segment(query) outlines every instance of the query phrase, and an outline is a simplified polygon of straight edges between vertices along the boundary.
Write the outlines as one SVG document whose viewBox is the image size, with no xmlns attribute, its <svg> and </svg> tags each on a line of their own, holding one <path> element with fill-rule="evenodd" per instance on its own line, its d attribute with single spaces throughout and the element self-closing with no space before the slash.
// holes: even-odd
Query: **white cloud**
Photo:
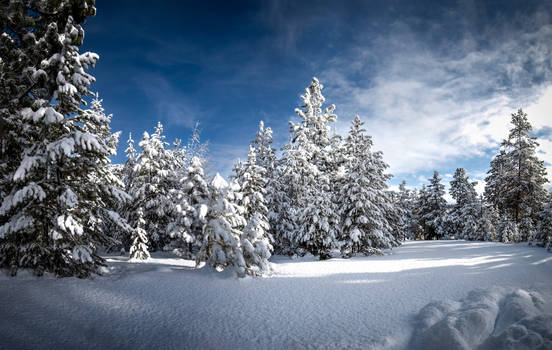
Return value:
<svg viewBox="0 0 552 350">
<path fill-rule="evenodd" d="M 404 27 L 375 43 L 370 49 L 382 55 L 383 59 L 374 61 L 373 52 L 361 47 L 356 48 L 356 55 L 348 54 L 335 59 L 320 77 L 327 86 L 326 94 L 332 102 L 337 104 L 340 118 L 338 129 L 342 134 L 347 132 L 349 122 L 356 113 L 366 122 L 365 127 L 374 138 L 375 148 L 383 151 L 392 173 L 397 174 L 411 174 L 423 170 L 430 170 L 458 160 L 486 156 L 495 151 L 499 143 L 508 133 L 510 116 L 517 108 L 529 106 L 530 117 L 536 127 L 551 125 L 550 115 L 552 100 L 552 70 L 549 58 L 552 54 L 552 46 L 542 43 L 552 43 L 552 25 L 543 25 L 538 30 L 513 31 L 510 39 L 497 41 L 485 48 L 473 49 L 479 46 L 468 36 L 459 48 L 442 47 L 430 50 Z M 545 141 L 541 148 L 550 146 Z M 544 92 L 543 98 L 536 100 Z"/>
</svg>

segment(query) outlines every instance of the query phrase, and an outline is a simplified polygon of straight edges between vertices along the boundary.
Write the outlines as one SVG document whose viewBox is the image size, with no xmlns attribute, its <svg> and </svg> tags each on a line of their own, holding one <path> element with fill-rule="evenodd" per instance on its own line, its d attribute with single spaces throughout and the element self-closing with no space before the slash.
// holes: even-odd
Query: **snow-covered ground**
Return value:
<svg viewBox="0 0 552 350">
<path fill-rule="evenodd" d="M 126 258 L 109 257 L 108 274 L 88 280 L 39 278 L 23 273 L 16 278 L 0 276 L 0 348 L 54 348 L 58 349 L 115 348 L 151 349 L 158 348 L 190 349 L 355 348 L 441 348 L 446 344 L 447 350 L 476 348 L 483 342 L 489 349 L 496 345 L 503 348 L 516 337 L 522 339 L 516 346 L 524 342 L 552 339 L 552 255 L 541 248 L 485 242 L 445 241 L 414 241 L 388 252 L 386 256 L 319 261 L 311 257 L 294 260 L 284 257 L 273 257 L 274 274 L 270 277 L 237 279 L 229 273 L 217 273 L 207 269 L 194 270 L 192 262 L 160 254 L 147 262 L 128 262 Z"/>
</svg>

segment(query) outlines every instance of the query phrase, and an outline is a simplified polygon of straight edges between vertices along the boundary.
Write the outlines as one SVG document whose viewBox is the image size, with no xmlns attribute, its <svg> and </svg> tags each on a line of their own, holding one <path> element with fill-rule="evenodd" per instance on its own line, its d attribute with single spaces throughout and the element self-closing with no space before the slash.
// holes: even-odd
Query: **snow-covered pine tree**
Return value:
<svg viewBox="0 0 552 350">
<path fill-rule="evenodd" d="M 417 191 L 410 191 L 406 186 L 406 182 L 404 179 L 399 186 L 399 191 L 397 200 L 398 202 L 397 204 L 400 209 L 402 216 L 401 222 L 402 226 L 401 230 L 404 234 L 404 239 L 408 239 L 410 240 L 415 239 L 417 231 L 419 231 L 418 220 L 415 214 L 415 207 L 417 200 Z"/>
<path fill-rule="evenodd" d="M 551 250 L 552 240 L 552 193 L 549 192 L 547 201 L 543 209 L 539 212 L 537 228 L 536 233 L 534 240 L 540 244 Z"/>
<path fill-rule="evenodd" d="M 543 185 L 547 182 L 544 162 L 538 159 L 536 151 L 538 144 L 535 137 L 530 136 L 532 128 L 527 118 L 527 114 L 520 109 L 512 117 L 513 127 L 510 131 L 507 139 L 503 140 L 500 154 L 495 157 L 491 163 L 491 168 L 486 179 L 486 186 L 485 193 L 487 200 L 498 208 L 500 216 L 509 215 L 519 226 L 520 240 L 527 241 L 532 233 L 538 212 L 543 209 L 546 193 Z"/>
<path fill-rule="evenodd" d="M 161 250 L 170 241 L 168 225 L 174 219 L 171 215 L 175 207 L 171 197 L 171 190 L 174 186 L 173 179 L 174 163 L 170 153 L 166 149 L 168 143 L 164 141 L 163 126 L 159 122 L 154 132 L 151 136 L 145 131 L 139 144 L 141 151 L 137 157 L 132 185 L 127 192 L 132 196 L 130 211 L 135 213 L 138 207 L 142 208 L 146 224 L 145 229 L 149 236 L 150 247 L 154 250 Z M 136 221 L 132 221 L 131 226 L 136 227 Z"/>
<path fill-rule="evenodd" d="M 346 155 L 345 171 L 340 188 L 340 196 L 342 200 L 342 206 L 338 209 L 343 221 L 342 251 L 345 256 L 356 253 L 373 254 L 381 254 L 380 250 L 398 245 L 397 239 L 393 235 L 393 230 L 387 219 L 386 213 L 393 205 L 386 190 L 387 186 L 386 182 L 389 177 L 385 172 L 387 165 L 383 162 L 380 152 L 372 152 L 373 143 L 371 137 L 365 134 L 362 121 L 357 115 L 352 123 L 345 145 Z"/>
<path fill-rule="evenodd" d="M 79 54 L 78 47 L 83 43 L 84 31 L 80 25 L 87 17 L 95 14 L 94 1 L 36 2 L 11 1 L 2 5 L 2 54 L 1 105 L 2 125 L 10 130 L 3 144 L 3 158 L 8 154 L 11 159 L 5 168 L 9 175 L 3 177 L 2 192 L 6 194 L 0 207 L 0 266 L 11 269 L 14 274 L 18 268 L 33 268 L 38 275 L 48 271 L 58 275 L 84 277 L 97 272 L 104 260 L 95 253 L 98 245 L 111 243 L 109 236 L 99 229 L 103 219 L 110 216 L 106 211 L 106 204 L 121 194 L 106 170 L 111 150 L 104 136 L 92 133 L 100 129 L 109 130 L 109 118 L 92 118 L 81 109 L 85 96 L 90 95 L 88 87 L 95 79 L 84 71 L 96 63 L 98 56 L 92 53 Z"/>
<path fill-rule="evenodd" d="M 206 162 L 206 158 L 208 149 L 208 143 L 202 143 L 200 137 L 200 131 L 199 122 L 196 122 L 192 131 L 192 133 L 184 149 L 185 153 L 186 165 L 187 167 L 191 165 L 190 163 L 193 158 L 198 158 L 203 168 Z"/>
<path fill-rule="evenodd" d="M 424 239 L 437 239 L 441 238 L 439 231 L 440 220 L 446 212 L 447 206 L 446 200 L 444 198 L 444 186 L 441 182 L 438 171 L 434 171 L 433 177 L 429 179 L 430 183 L 421 194 L 420 199 L 420 218 L 424 233 Z"/>
<path fill-rule="evenodd" d="M 334 123 L 337 117 L 334 113 L 335 105 L 322 109 L 325 99 L 321 91 L 323 87 L 315 77 L 301 97 L 303 101 L 302 109 L 296 108 L 296 112 L 301 119 L 301 123 L 290 123 L 292 137 L 290 147 L 285 152 L 285 166 L 290 168 L 284 170 L 283 175 L 287 184 L 297 188 L 298 192 L 290 191 L 293 195 L 292 202 L 295 209 L 295 230 L 291 235 L 290 239 L 296 246 L 324 259 L 328 257 L 340 226 L 340 220 L 334 200 L 331 183 L 331 173 L 333 169 L 331 158 L 331 151 L 332 139 L 330 135 L 330 123 Z"/>
<path fill-rule="evenodd" d="M 277 187 L 278 178 L 277 159 L 275 154 L 275 150 L 272 146 L 273 142 L 272 129 L 269 127 L 265 127 L 264 122 L 261 121 L 255 138 L 252 142 L 256 152 L 256 164 L 265 169 L 265 173 L 266 185 L 265 184 L 266 194 L 265 198 L 267 209 L 267 216 L 269 223 L 271 236 L 274 236 L 276 232 L 273 227 L 277 225 L 279 218 L 277 214 Z"/>
<path fill-rule="evenodd" d="M 415 216 L 418 221 L 417 225 L 419 229 L 415 237 L 417 239 L 423 239 L 426 231 L 425 225 L 425 221 L 423 218 L 424 212 L 428 206 L 428 194 L 426 184 L 422 184 L 422 187 L 419 189 L 415 206 Z"/>
<path fill-rule="evenodd" d="M 208 205 L 209 199 L 209 187 L 205 179 L 203 169 L 203 165 L 201 159 L 197 157 L 193 157 L 189 162 L 185 177 L 181 179 L 181 186 L 188 200 L 189 205 L 194 209 L 190 214 L 190 230 L 194 240 L 188 244 L 188 251 L 193 254 L 201 248 L 203 239 L 203 227 L 206 222 L 206 217 L 209 209 Z"/>
<path fill-rule="evenodd" d="M 269 209 L 270 225 L 271 232 L 274 240 L 274 251 L 279 254 L 284 254 L 291 255 L 296 253 L 296 244 L 292 239 L 297 229 L 295 220 L 296 214 L 296 208 L 295 204 L 299 197 L 299 192 L 301 187 L 299 181 L 300 177 L 297 173 L 298 162 L 296 162 L 296 155 L 290 142 L 282 147 L 283 154 L 282 159 L 277 160 L 277 164 L 275 169 L 270 196 L 271 200 Z"/>
<path fill-rule="evenodd" d="M 104 197 L 103 201 L 105 206 L 105 210 L 98 211 L 96 215 L 96 223 L 89 222 L 89 225 L 97 225 L 96 230 L 110 232 L 110 236 L 115 240 L 107 247 L 110 248 L 121 245 L 119 232 L 130 234 L 132 228 L 122 213 L 121 208 L 131 197 L 125 192 L 124 185 L 121 174 L 121 166 L 118 164 L 110 164 L 109 158 L 105 157 L 101 161 L 99 166 L 92 172 L 90 172 L 89 177 L 91 181 L 96 181 L 96 186 L 103 187 L 106 192 L 112 195 Z M 81 123 L 84 131 L 98 136 L 102 141 L 109 156 L 115 156 L 119 138 L 121 132 L 111 133 L 110 126 L 112 115 L 106 115 L 100 99 L 97 93 L 92 100 L 89 109 L 84 110 L 78 122 Z"/>
<path fill-rule="evenodd" d="M 492 241 L 497 239 L 497 234 L 495 225 L 496 219 L 496 212 L 493 207 L 488 205 L 483 196 L 480 196 L 477 202 L 479 206 L 479 212 L 477 218 L 477 235 L 475 239 L 480 240 L 488 241 Z"/>
<path fill-rule="evenodd" d="M 134 141 L 130 132 L 127 142 L 127 147 L 125 150 L 126 160 L 123 166 L 121 179 L 123 183 L 123 188 L 126 193 L 130 193 L 134 185 L 133 181 L 137 168 L 137 160 L 136 162 L 137 153 L 134 147 Z M 137 221 L 137 209 L 132 200 L 132 196 L 129 194 L 130 199 L 126 202 L 120 203 L 119 210 L 121 214 L 130 225 L 136 225 Z M 121 251 L 124 253 L 129 249 L 132 243 L 132 232 L 128 232 L 119 230 L 117 232 L 121 245 Z"/>
<path fill-rule="evenodd" d="M 450 194 L 456 203 L 452 207 L 450 214 L 454 229 L 456 238 L 461 238 L 471 240 L 481 239 L 478 233 L 478 219 L 480 212 L 480 206 L 477 199 L 477 194 L 475 188 L 476 182 L 470 182 L 468 177 L 464 168 L 457 168 L 450 183 Z"/>
<path fill-rule="evenodd" d="M 186 174 L 187 168 L 179 168 L 172 171 L 169 181 L 170 186 L 169 193 L 169 198 L 172 205 L 166 215 L 171 218 L 166 227 L 167 237 L 163 249 L 167 250 L 172 249 L 173 253 L 186 258 L 193 258 L 193 244 L 195 241 L 195 237 L 192 226 L 196 215 L 195 209 L 190 202 L 190 198 L 188 197 L 186 188 L 180 186 L 182 180 L 187 178 Z"/>
<path fill-rule="evenodd" d="M 132 186 L 132 181 L 134 176 L 135 168 L 137 161 L 136 162 L 137 153 L 134 147 L 134 141 L 130 132 L 129 137 L 127 141 L 127 147 L 125 150 L 126 159 L 123 170 L 123 177 L 122 179 L 124 183 L 127 190 Z"/>
<path fill-rule="evenodd" d="M 247 223 L 241 236 L 241 245 L 246 265 L 246 273 L 254 275 L 260 275 L 267 271 L 269 267 L 268 260 L 271 256 L 272 246 L 271 244 L 272 238 L 269 232 L 269 224 L 266 216 L 268 211 L 265 198 L 267 181 L 265 177 L 266 169 L 259 165 L 256 158 L 256 148 L 251 144 L 248 156 L 248 160 L 243 164 L 241 178 L 237 179 L 241 186 L 242 202 L 244 209 L 244 217 Z"/>
<path fill-rule="evenodd" d="M 501 216 L 499 220 L 497 233 L 499 238 L 501 242 L 508 243 L 515 243 L 520 241 L 518 226 L 514 219 L 507 214 Z"/>
<path fill-rule="evenodd" d="M 197 265 L 202 259 L 207 259 L 207 264 L 213 267 L 218 271 L 222 271 L 229 266 L 233 267 L 238 276 L 244 276 L 246 272 L 246 266 L 241 247 L 240 240 L 242 233 L 238 228 L 246 225 L 246 221 L 240 213 L 240 209 L 234 202 L 234 194 L 229 184 L 217 173 L 210 184 L 210 192 L 209 211 L 207 215 L 207 222 L 204 228 L 204 232 L 203 245 L 196 259 Z"/>
<path fill-rule="evenodd" d="M 252 145 L 255 147 L 256 157 L 256 164 L 264 168 L 267 173 L 264 177 L 268 177 L 271 171 L 275 168 L 277 159 L 276 160 L 275 150 L 272 146 L 273 142 L 272 129 L 269 127 L 265 127 L 263 121 L 260 121 L 259 126 L 259 130 L 257 131 L 255 139 L 252 141 Z"/>
<path fill-rule="evenodd" d="M 136 216 L 137 218 L 136 222 L 136 226 L 132 233 L 132 242 L 129 250 L 131 259 L 144 260 L 148 259 L 150 256 L 147 245 L 148 243 L 147 233 L 144 229 L 145 223 L 143 216 L 143 212 L 142 208 L 138 208 Z"/>
</svg>

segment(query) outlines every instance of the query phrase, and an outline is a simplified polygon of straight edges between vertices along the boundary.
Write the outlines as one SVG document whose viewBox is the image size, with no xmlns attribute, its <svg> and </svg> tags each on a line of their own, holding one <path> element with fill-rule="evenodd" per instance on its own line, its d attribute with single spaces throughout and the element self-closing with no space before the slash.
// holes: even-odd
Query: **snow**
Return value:
<svg viewBox="0 0 552 350">
<path fill-rule="evenodd" d="M 208 268 L 194 269 L 195 262 L 177 258 L 167 253 L 157 253 L 145 262 L 129 262 L 127 257 L 109 256 L 105 275 L 89 279 L 37 277 L 22 272 L 16 278 L 0 275 L 0 348 L 176 348 L 229 349 L 322 348 L 403 349 L 417 346 L 431 350 L 431 344 L 450 349 L 501 348 L 530 348 L 539 342 L 550 349 L 552 316 L 552 256 L 546 250 L 521 244 L 512 245 L 491 242 L 441 241 L 414 241 L 389 251 L 385 255 L 320 261 L 310 255 L 294 260 L 278 255 L 271 259 L 273 272 L 266 278 L 237 278 L 228 271 L 218 273 Z M 428 332 L 429 328 L 440 332 Z"/>
<path fill-rule="evenodd" d="M 546 314 L 542 306 L 546 304 L 539 293 L 518 289 L 508 293 L 502 288 L 495 287 L 489 290 L 478 289 L 470 292 L 462 302 L 447 301 L 433 302 L 424 307 L 418 315 L 417 326 L 409 348 L 414 349 L 438 349 L 447 348 L 448 350 L 473 349 L 534 349 L 539 348 L 548 349 L 552 348 L 552 314 Z"/>
<path fill-rule="evenodd" d="M 229 185 L 219 173 L 216 173 L 216 174 L 211 182 L 212 187 L 216 189 L 221 190 L 227 188 Z"/>
</svg>

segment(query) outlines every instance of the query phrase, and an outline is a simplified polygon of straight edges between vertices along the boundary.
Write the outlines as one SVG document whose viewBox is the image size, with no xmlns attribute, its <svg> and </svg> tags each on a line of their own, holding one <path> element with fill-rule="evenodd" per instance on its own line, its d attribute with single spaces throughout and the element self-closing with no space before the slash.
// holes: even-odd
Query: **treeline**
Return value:
<svg viewBox="0 0 552 350">
<path fill-rule="evenodd" d="M 500 153 L 493 158 L 485 180 L 486 186 L 483 196 L 478 196 L 475 190 L 476 182 L 470 181 L 464 168 L 457 169 L 450 184 L 450 193 L 456 204 L 447 204 L 444 198 L 444 186 L 436 171 L 427 185 L 418 190 L 408 190 L 404 181 L 399 188 L 399 192 L 396 196 L 396 202 L 403 214 L 403 225 L 408 237 L 414 239 L 443 239 L 494 240 L 504 242 L 529 242 L 536 245 L 550 247 L 552 234 L 552 194 L 546 191 L 543 185 L 547 182 L 544 162 L 537 158 L 537 139 L 531 136 L 532 129 L 525 113 L 521 109 L 512 115 L 512 127 L 507 138 L 501 144 Z"/>
<path fill-rule="evenodd" d="M 64 2 L 33 1 L 29 2 L 10 1 L 0 4 L 0 21 L 2 25 L 0 73 L 0 196 L 0 267 L 9 269 L 14 276 L 19 268 L 31 268 L 38 274 L 49 272 L 62 276 L 86 277 L 92 273 L 101 273 L 104 260 L 98 253 L 101 248 L 128 251 L 132 259 L 148 259 L 150 251 L 166 250 L 221 270 L 231 266 L 240 276 L 263 274 L 269 270 L 268 260 L 273 253 L 295 255 L 310 253 L 323 259 L 333 256 L 381 254 L 381 250 L 397 246 L 405 239 L 457 238 L 550 243 L 551 232 L 550 197 L 542 186 L 546 181 L 543 162 L 536 158 L 536 140 L 530 136 L 531 127 L 521 110 L 511 118 L 514 126 L 491 165 L 484 197 L 478 197 L 464 170 L 457 170 L 450 190 L 456 204 L 448 206 L 443 197 L 444 189 L 437 174 L 419 191 L 407 191 L 403 183 L 399 193 L 388 190 L 389 177 L 382 153 L 373 151 L 373 143 L 358 116 L 353 120 L 348 135 L 343 137 L 331 131 L 337 118 L 334 105 L 326 106 L 320 82 L 314 78 L 301 97 L 303 102 L 296 111 L 300 122 L 290 122 L 290 137 L 277 158 L 272 142 L 272 131 L 262 123 L 250 146 L 247 160 L 236 163 L 230 184 L 218 175 L 211 177 L 204 173 L 206 150 L 196 131 L 186 146 L 178 140 L 169 145 L 159 123 L 152 134 L 144 133 L 138 145 L 129 137 L 125 165 L 110 165 L 110 159 L 115 153 L 119 135 L 110 131 L 111 116 L 106 114 L 97 94 L 88 107 L 85 101 L 94 78 L 85 71 L 99 59 L 95 53 L 78 53 L 85 34 L 81 26 L 87 16 L 95 15 L 94 0 L 73 0 Z"/>
<path fill-rule="evenodd" d="M 394 202 L 386 183 L 390 176 L 384 172 L 388 166 L 383 160 L 381 152 L 373 152 L 371 139 L 362 127 L 363 123 L 356 117 L 346 138 L 331 133 L 331 124 L 336 121 L 335 106 L 323 107 L 322 86 L 315 77 L 302 96 L 303 106 L 295 110 L 302 121 L 290 125 L 290 141 L 282 147 L 282 156 L 278 158 L 272 144 L 272 130 L 260 123 L 258 132 L 250 145 L 247 160 L 236 164 L 229 184 L 217 174 L 211 181 L 207 180 L 203 170 L 205 159 L 204 147 L 190 145 L 184 148 L 178 140 L 171 146 L 164 140 L 162 124 L 158 124 L 153 134 L 144 133 L 137 152 L 131 137 L 128 142 L 126 164 L 122 167 L 113 167 L 114 174 L 121 178 L 123 186 L 119 189 L 130 197 L 110 210 L 118 213 L 132 229 L 117 224 L 109 231 L 117 233 L 115 237 L 124 251 L 129 250 L 132 258 L 140 259 L 149 258 L 149 250 L 167 250 L 198 262 L 205 261 L 219 270 L 231 265 L 240 274 L 263 274 L 268 268 L 268 259 L 275 250 L 278 254 L 301 255 L 310 253 L 323 259 L 336 255 L 349 256 L 357 253 L 370 254 L 381 254 L 381 249 L 397 246 L 405 236 L 401 226 L 402 214 Z M 200 145 L 196 131 L 193 138 L 196 145 Z"/>
</svg>

